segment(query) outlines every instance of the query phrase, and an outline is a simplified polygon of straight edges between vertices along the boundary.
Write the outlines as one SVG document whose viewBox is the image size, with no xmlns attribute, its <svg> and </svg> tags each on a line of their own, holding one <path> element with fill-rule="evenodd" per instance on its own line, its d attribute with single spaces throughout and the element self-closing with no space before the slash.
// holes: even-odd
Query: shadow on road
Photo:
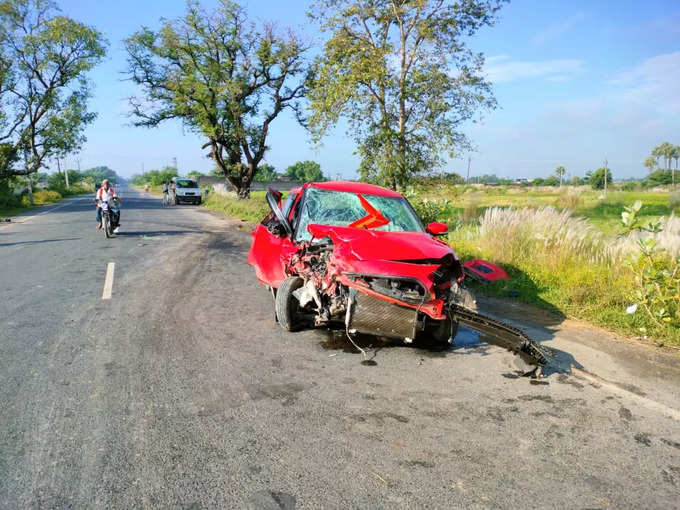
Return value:
<svg viewBox="0 0 680 510">
<path fill-rule="evenodd" d="M 116 235 L 122 237 L 142 237 L 165 236 L 169 236 L 191 234 L 199 234 L 203 232 L 196 230 L 154 230 L 152 231 L 122 231 Z"/>
<path fill-rule="evenodd" d="M 57 239 L 36 240 L 32 241 L 21 241 L 9 243 L 0 243 L 0 247 L 6 247 L 18 245 L 31 245 L 56 242 L 65 241 L 79 240 L 83 238 L 61 238 Z"/>
<path fill-rule="evenodd" d="M 476 355 L 487 356 L 496 352 L 496 346 L 485 341 L 484 335 L 465 326 L 461 325 L 451 348 L 442 351 L 428 349 L 425 341 L 417 341 L 412 344 L 405 344 L 401 341 L 369 335 L 356 334 L 351 337 L 357 345 L 366 351 L 368 358 L 362 363 L 367 364 L 375 364 L 379 361 L 378 356 L 379 352 L 385 349 L 400 348 L 414 349 L 420 356 L 432 358 L 445 358 L 455 356 L 463 356 Z M 545 377 L 555 374 L 572 374 L 572 368 L 583 369 L 583 367 L 570 353 L 544 345 L 551 355 L 549 364 L 541 368 L 541 374 Z M 324 350 L 341 350 L 347 353 L 360 353 L 347 337 L 345 329 L 316 329 L 318 333 L 322 338 L 319 344 Z M 532 321 L 527 325 L 531 330 L 530 337 L 535 341 L 542 343 L 551 340 L 554 336 L 554 330 Z M 549 324 L 557 324 L 562 321 L 555 322 L 548 320 Z M 524 316 L 526 322 L 526 311 L 522 311 Z"/>
</svg>

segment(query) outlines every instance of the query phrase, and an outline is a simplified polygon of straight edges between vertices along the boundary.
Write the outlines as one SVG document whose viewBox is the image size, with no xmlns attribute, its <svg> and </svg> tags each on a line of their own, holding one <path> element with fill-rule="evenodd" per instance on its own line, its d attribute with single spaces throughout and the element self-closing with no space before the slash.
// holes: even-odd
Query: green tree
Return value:
<svg viewBox="0 0 680 510">
<path fill-rule="evenodd" d="M 645 159 L 644 164 L 644 165 L 650 173 L 657 167 L 658 163 L 658 162 L 657 158 L 653 156 L 650 156 Z"/>
<path fill-rule="evenodd" d="M 228 182 L 236 188 L 239 198 L 249 197 L 251 183 L 265 154 L 270 125 L 283 110 L 289 108 L 299 113 L 298 101 L 304 93 L 304 76 L 307 69 L 303 58 L 306 48 L 291 31 L 281 37 L 270 24 L 258 30 L 248 21 L 242 7 L 228 0 L 220 0 L 218 8 L 210 13 L 202 10 L 198 3 L 190 0 L 184 18 L 163 21 L 158 32 L 144 27 L 125 41 L 128 58 L 128 75 L 141 89 L 141 98 L 131 98 L 132 113 L 136 125 L 154 127 L 169 119 L 178 119 L 208 140 L 203 146 Z"/>
<path fill-rule="evenodd" d="M 285 172 L 285 175 L 292 180 L 300 182 L 317 182 L 326 180 L 322 172 L 320 165 L 316 162 L 307 160 L 308 161 L 299 161 L 287 168 Z"/>
<path fill-rule="evenodd" d="M 255 181 L 264 182 L 269 182 L 278 179 L 278 174 L 273 166 L 268 164 L 263 164 L 259 166 L 258 171 L 254 179 Z"/>
<path fill-rule="evenodd" d="M 37 172 L 50 157 L 63 155 L 79 148 L 85 140 L 84 127 L 95 119 L 95 114 L 86 110 L 91 88 L 85 74 L 105 57 L 107 43 L 99 31 L 60 14 L 55 4 L 48 0 L 0 0 L 0 179 L 15 175 L 27 175 Z"/>
<path fill-rule="evenodd" d="M 548 186 L 557 186 L 562 184 L 560 182 L 555 175 L 550 175 L 544 180 L 543 185 Z"/>
<path fill-rule="evenodd" d="M 657 169 L 649 174 L 645 180 L 643 181 L 645 186 L 652 187 L 672 184 L 673 180 L 673 176 L 671 171 L 666 170 L 662 169 Z"/>
<path fill-rule="evenodd" d="M 559 185 L 561 188 L 563 181 L 563 179 L 566 174 L 566 168 L 563 166 L 558 166 L 555 171 L 555 173 L 559 178 Z"/>
<path fill-rule="evenodd" d="M 589 178 L 588 181 L 593 189 L 603 189 L 605 181 L 605 168 L 600 168 L 590 173 L 587 174 Z M 612 176 L 611 169 L 606 169 L 606 179 L 608 183 L 612 182 Z"/>
<path fill-rule="evenodd" d="M 662 142 L 659 146 L 655 147 L 652 151 L 652 156 L 658 158 L 662 158 L 664 162 L 664 170 L 670 170 L 671 165 L 671 161 L 674 155 L 674 146 L 668 142 Z"/>
<path fill-rule="evenodd" d="M 94 183 L 99 183 L 105 179 L 109 180 L 111 183 L 116 184 L 118 177 L 115 171 L 106 166 L 97 166 L 85 170 L 81 172 L 83 177 L 90 177 Z"/>
<path fill-rule="evenodd" d="M 503 0 L 468 0 L 456 3 L 440 0 L 315 0 L 310 14 L 330 36 L 315 64 L 309 93 L 310 109 L 309 124 L 315 139 L 319 140 L 342 116 L 347 118 L 361 158 L 360 172 L 363 179 L 373 181 L 395 188 L 406 185 L 412 176 L 436 169 L 443 164 L 442 154 L 467 147 L 469 142 L 459 129 L 464 122 L 474 117 L 480 109 L 496 107 L 490 85 L 483 77 L 483 56 L 470 50 L 467 45 L 469 38 L 481 27 L 492 24 Z"/>
<path fill-rule="evenodd" d="M 187 173 L 187 177 L 198 179 L 199 177 L 203 177 L 207 175 L 202 173 L 202 172 L 195 170 L 194 170 Z"/>
</svg>

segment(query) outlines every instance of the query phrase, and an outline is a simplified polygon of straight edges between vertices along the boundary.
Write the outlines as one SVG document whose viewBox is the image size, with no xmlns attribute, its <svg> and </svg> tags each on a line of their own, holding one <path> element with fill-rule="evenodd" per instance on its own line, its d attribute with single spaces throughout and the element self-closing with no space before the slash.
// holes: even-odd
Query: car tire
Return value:
<svg viewBox="0 0 680 510">
<path fill-rule="evenodd" d="M 448 318 L 441 321 L 433 321 L 432 326 L 425 330 L 425 334 L 429 344 L 428 347 L 434 351 L 443 351 L 449 349 L 452 345 L 458 330 L 459 323 Z"/>
<path fill-rule="evenodd" d="M 294 331 L 297 324 L 297 316 L 299 312 L 299 303 L 293 292 L 303 286 L 304 282 L 301 277 L 291 276 L 285 279 L 276 292 L 275 307 L 276 316 L 280 325 L 287 331 Z"/>
</svg>

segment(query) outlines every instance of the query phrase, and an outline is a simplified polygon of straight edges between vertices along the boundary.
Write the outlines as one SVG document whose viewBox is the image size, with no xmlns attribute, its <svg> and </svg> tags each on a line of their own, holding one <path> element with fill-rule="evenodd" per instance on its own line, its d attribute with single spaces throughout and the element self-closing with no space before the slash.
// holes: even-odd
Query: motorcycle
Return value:
<svg viewBox="0 0 680 510">
<path fill-rule="evenodd" d="M 97 204 L 100 206 L 102 214 L 102 223 L 103 229 L 107 238 L 113 237 L 114 231 L 119 226 L 120 210 L 119 206 L 120 202 L 118 198 L 114 197 L 113 199 L 107 201 L 107 200 L 96 199 Z"/>
</svg>

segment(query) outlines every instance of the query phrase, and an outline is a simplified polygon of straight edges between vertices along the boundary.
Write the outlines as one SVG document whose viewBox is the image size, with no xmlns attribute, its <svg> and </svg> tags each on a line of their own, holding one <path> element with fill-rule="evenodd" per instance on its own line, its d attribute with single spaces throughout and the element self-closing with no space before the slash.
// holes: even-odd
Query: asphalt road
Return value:
<svg viewBox="0 0 680 510">
<path fill-rule="evenodd" d="M 124 189 L 121 235 L 108 241 L 95 227 L 92 201 L 81 197 L 26 215 L 0 227 L 0 508 L 559 508 L 677 508 L 680 496 L 680 366 L 677 356 L 611 337 L 578 324 L 549 319 L 520 308 L 487 301 L 482 307 L 527 328 L 533 336 L 555 350 L 556 362 L 541 379 L 515 378 L 511 354 L 479 341 L 471 331 L 461 331 L 455 348 L 443 354 L 380 342 L 369 350 L 377 365 L 366 367 L 340 336 L 318 330 L 287 334 L 274 323 L 272 298 L 257 282 L 245 259 L 251 236 L 235 223 L 190 206 L 162 209 L 158 199 Z M 114 264 L 110 299 L 102 299 L 108 264 Z"/>
</svg>

